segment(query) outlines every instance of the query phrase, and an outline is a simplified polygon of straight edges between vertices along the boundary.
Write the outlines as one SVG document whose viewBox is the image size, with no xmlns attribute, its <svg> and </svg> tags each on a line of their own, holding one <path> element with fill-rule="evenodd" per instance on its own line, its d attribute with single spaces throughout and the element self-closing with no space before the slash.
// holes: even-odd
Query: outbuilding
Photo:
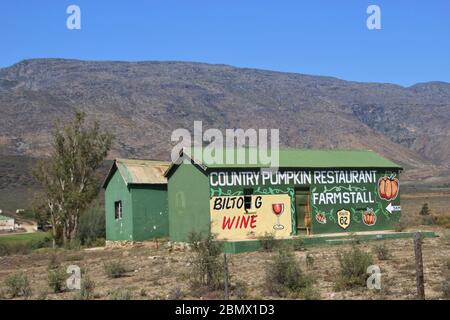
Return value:
<svg viewBox="0 0 450 320">
<path fill-rule="evenodd" d="M 113 241 L 139 241 L 157 238 L 166 237 L 169 235 L 168 224 L 168 214 L 167 181 L 163 174 L 168 168 L 170 163 L 163 161 L 124 159 L 116 159 L 113 164 L 104 182 L 103 187 L 105 191 L 106 235 L 106 240 Z"/>
<path fill-rule="evenodd" d="M 15 219 L 13 218 L 2 215 L 0 215 L 0 232 L 10 231 L 14 231 L 15 229 Z"/>
<path fill-rule="evenodd" d="M 183 242 L 187 240 L 191 232 L 213 233 L 216 239 L 233 241 L 257 239 L 269 235 L 279 239 L 289 239 L 301 235 L 325 235 L 358 232 L 393 230 L 401 215 L 399 177 L 402 167 L 372 151 L 362 150 L 315 150 L 287 149 L 279 150 L 279 169 L 275 171 L 263 170 L 262 164 L 249 162 L 247 157 L 243 163 L 227 164 L 225 160 L 221 163 L 206 161 L 195 154 L 202 154 L 202 150 L 184 149 L 180 153 L 180 160 L 172 164 L 165 174 L 168 179 L 168 199 L 170 240 Z M 225 149 L 222 154 L 239 152 L 235 149 Z"/>
</svg>

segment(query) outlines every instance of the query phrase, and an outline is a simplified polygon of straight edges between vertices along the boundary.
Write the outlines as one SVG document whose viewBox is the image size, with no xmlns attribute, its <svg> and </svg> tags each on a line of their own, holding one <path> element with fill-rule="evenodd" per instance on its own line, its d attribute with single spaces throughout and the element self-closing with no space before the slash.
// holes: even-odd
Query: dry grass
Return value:
<svg viewBox="0 0 450 320">
<path fill-rule="evenodd" d="M 192 251 L 169 251 L 163 244 L 156 248 L 151 242 L 140 247 L 116 249 L 83 250 L 76 252 L 60 249 L 56 250 L 56 258 L 52 249 L 40 249 L 26 255 L 15 255 L 0 257 L 0 292 L 4 282 L 9 276 L 21 272 L 27 275 L 32 291 L 31 299 L 73 299 L 76 293 L 68 291 L 53 294 L 48 286 L 47 269 L 51 260 L 55 259 L 60 262 L 63 268 L 75 264 L 80 266 L 95 283 L 93 299 L 214 299 L 223 297 L 223 292 L 207 292 L 193 293 L 189 280 L 192 276 Z M 372 291 L 365 288 L 356 288 L 335 292 L 334 283 L 339 271 L 339 262 L 335 253 L 351 249 L 351 245 L 320 246 L 308 247 L 303 251 L 294 251 L 295 258 L 300 264 L 302 269 L 314 276 L 315 281 L 314 288 L 318 288 L 321 299 L 415 299 L 415 273 L 413 243 L 412 239 L 398 239 L 375 242 L 364 242 L 357 246 L 369 253 L 375 245 L 385 245 L 388 251 L 390 259 L 386 260 L 375 259 L 374 263 L 379 264 L 382 274 L 381 291 Z M 231 278 L 231 299 L 256 299 L 279 298 L 269 295 L 265 289 L 265 266 L 275 258 L 276 252 L 254 252 L 230 256 L 229 267 Z M 423 246 L 426 297 L 430 299 L 443 299 L 443 284 L 447 282 L 443 267 L 447 265 L 450 255 L 450 230 L 436 226 L 419 226 L 423 230 L 432 230 L 440 234 L 438 238 L 425 238 Z M 428 202 L 431 210 L 437 216 L 444 216 L 444 208 L 437 208 L 436 204 L 445 202 L 427 200 L 415 197 L 412 205 L 409 198 L 402 202 L 405 215 L 419 211 L 424 202 Z M 126 261 L 127 277 L 109 278 L 105 272 L 104 265 L 112 261 Z M 415 229 L 409 225 L 408 229 Z"/>
</svg>

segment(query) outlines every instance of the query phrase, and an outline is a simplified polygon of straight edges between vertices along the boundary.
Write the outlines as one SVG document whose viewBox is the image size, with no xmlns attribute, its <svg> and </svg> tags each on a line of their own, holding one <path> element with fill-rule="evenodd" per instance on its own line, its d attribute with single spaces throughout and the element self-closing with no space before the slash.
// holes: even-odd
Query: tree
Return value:
<svg viewBox="0 0 450 320">
<path fill-rule="evenodd" d="M 77 112 L 72 123 L 64 128 L 57 126 L 53 134 L 51 158 L 39 161 L 33 171 L 34 176 L 42 185 L 44 192 L 44 204 L 50 218 L 54 238 L 63 241 L 65 245 L 75 239 L 78 230 L 80 216 L 99 193 L 99 177 L 96 172 L 109 152 L 113 138 L 111 134 L 102 131 L 96 121 L 89 126 L 85 121 L 85 113 Z"/>
</svg>

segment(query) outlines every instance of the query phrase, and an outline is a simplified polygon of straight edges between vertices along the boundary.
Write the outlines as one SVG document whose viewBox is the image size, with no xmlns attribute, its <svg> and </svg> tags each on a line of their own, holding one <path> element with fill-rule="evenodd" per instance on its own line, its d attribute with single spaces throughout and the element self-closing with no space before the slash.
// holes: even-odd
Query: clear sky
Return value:
<svg viewBox="0 0 450 320">
<path fill-rule="evenodd" d="M 8 66 L 24 59 L 50 57 L 83 59 L 88 60 L 172 60 L 230 64 L 236 66 L 332 76 L 358 81 L 390 82 L 405 85 L 434 80 L 450 82 L 450 0 L 415 1 L 411 0 L 307 0 L 270 0 L 127 0 L 6 0 L 0 2 L 0 67 Z M 81 8 L 81 30 L 68 30 L 66 26 L 67 6 L 75 4 Z M 366 10 L 371 3 L 381 7 L 381 30 L 369 30 L 366 26 L 367 15 Z"/>
</svg>

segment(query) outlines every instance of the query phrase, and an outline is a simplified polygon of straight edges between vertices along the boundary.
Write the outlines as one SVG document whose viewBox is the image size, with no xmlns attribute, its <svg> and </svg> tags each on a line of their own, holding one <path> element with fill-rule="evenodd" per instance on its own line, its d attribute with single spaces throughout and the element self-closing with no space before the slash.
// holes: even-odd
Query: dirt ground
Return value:
<svg viewBox="0 0 450 320">
<path fill-rule="evenodd" d="M 157 248 L 151 241 L 134 247 L 81 249 L 77 251 L 60 249 L 56 251 L 57 259 L 63 266 L 76 265 L 87 271 L 91 279 L 95 281 L 95 299 L 108 299 L 119 290 L 129 290 L 132 299 L 206 299 L 223 298 L 220 292 L 195 295 L 189 285 L 189 280 L 192 276 L 191 251 L 184 250 L 175 251 L 163 243 Z M 381 279 L 381 291 L 364 288 L 336 292 L 334 288 L 334 282 L 339 270 L 339 264 L 336 256 L 337 252 L 349 249 L 351 245 L 325 245 L 308 247 L 303 251 L 296 251 L 295 255 L 302 269 L 316 280 L 314 287 L 319 291 L 321 299 L 414 299 L 416 293 L 413 239 L 396 239 L 361 243 L 357 246 L 366 251 L 372 252 L 374 245 L 384 243 L 388 246 L 391 258 L 380 262 L 373 253 L 374 263 L 380 266 L 382 274 Z M 30 254 L 0 257 L 0 288 L 7 276 L 20 271 L 26 273 L 31 283 L 32 299 L 74 299 L 75 292 L 52 293 L 48 286 L 47 269 L 53 254 L 52 249 L 40 249 Z M 442 299 L 442 285 L 450 256 L 450 230 L 437 226 L 412 226 L 406 230 L 434 230 L 440 237 L 424 239 L 423 252 L 426 299 Z M 277 252 L 251 252 L 231 256 L 229 266 L 232 283 L 243 282 L 249 290 L 245 296 L 249 299 L 274 299 L 266 292 L 264 284 L 266 265 Z M 429 202 L 432 213 L 448 215 L 445 207 L 450 203 L 450 198 L 447 193 L 433 200 L 427 195 L 405 196 L 403 213 L 418 221 L 418 212 L 423 202 Z M 124 277 L 113 279 L 108 278 L 104 269 L 104 264 L 110 261 L 121 261 L 126 267 L 128 271 Z M 306 258 L 307 253 L 314 258 L 313 266 L 307 267 Z M 237 299 L 236 294 L 232 294 L 231 299 Z"/>
</svg>

